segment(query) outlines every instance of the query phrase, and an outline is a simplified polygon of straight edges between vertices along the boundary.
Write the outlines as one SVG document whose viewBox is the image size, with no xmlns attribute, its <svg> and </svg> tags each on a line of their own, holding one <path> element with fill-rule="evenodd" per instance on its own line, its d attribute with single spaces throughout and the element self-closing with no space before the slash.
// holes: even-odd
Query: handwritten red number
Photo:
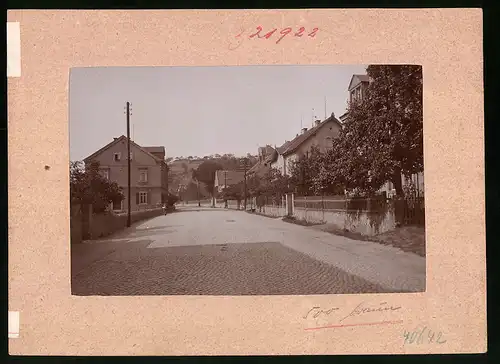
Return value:
<svg viewBox="0 0 500 364">
<path fill-rule="evenodd" d="M 276 42 L 277 45 L 285 36 L 289 34 L 292 30 L 292 29 L 288 27 L 283 29 L 282 29 L 280 33 L 282 35 Z"/>
<path fill-rule="evenodd" d="M 262 31 L 262 27 L 260 26 L 259 26 L 255 29 L 257 29 L 257 32 L 253 34 L 250 35 L 249 38 L 252 38 L 256 36 L 259 38 L 261 38 L 260 33 Z"/>
<path fill-rule="evenodd" d="M 295 34 L 296 37 L 302 37 L 302 34 L 305 30 L 304 26 L 303 28 L 302 26 Z"/>
<path fill-rule="evenodd" d="M 268 32 L 264 35 L 260 35 L 263 29 L 260 25 L 256 27 L 256 32 L 248 36 L 252 38 L 256 37 L 261 39 L 262 38 L 268 39 L 272 37 L 279 29 L 275 28 Z M 292 28 L 288 27 L 282 29 L 279 34 L 282 35 L 277 39 L 276 44 L 280 43 L 282 39 L 292 32 Z M 302 37 L 306 31 L 305 27 L 300 27 L 294 34 L 295 37 Z M 308 37 L 314 38 L 319 29 L 320 28 L 313 28 L 312 32 L 306 33 Z M 242 32 L 235 37 L 238 38 L 244 33 Z"/>
<path fill-rule="evenodd" d="M 263 36 L 265 37 L 263 38 L 269 39 L 277 30 L 276 28 L 272 30 Z"/>
<path fill-rule="evenodd" d="M 313 28 L 313 30 L 307 35 L 312 38 L 316 35 L 316 34 L 319 29 L 317 28 Z"/>
</svg>

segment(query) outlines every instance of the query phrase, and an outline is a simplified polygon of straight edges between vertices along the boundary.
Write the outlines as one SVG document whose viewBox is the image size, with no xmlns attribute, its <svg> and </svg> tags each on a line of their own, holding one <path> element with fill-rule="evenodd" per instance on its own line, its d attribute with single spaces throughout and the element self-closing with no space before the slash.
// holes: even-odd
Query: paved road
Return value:
<svg viewBox="0 0 500 364">
<path fill-rule="evenodd" d="M 370 242 L 353 240 L 274 219 L 240 211 L 205 208 L 184 208 L 178 212 L 149 220 L 104 240 L 76 245 L 72 249 L 72 292 L 78 295 L 176 295 L 180 294 L 197 295 L 243 295 L 359 293 L 425 291 L 425 259 L 414 254 L 406 253 L 394 248 Z"/>
</svg>

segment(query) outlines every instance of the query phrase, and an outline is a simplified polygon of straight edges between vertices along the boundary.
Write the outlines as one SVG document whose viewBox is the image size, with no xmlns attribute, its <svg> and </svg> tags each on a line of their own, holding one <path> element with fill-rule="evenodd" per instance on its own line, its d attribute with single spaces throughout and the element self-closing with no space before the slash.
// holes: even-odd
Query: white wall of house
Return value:
<svg viewBox="0 0 500 364">
<path fill-rule="evenodd" d="M 419 196 L 424 196 L 424 175 L 423 171 L 418 173 L 414 174 L 408 179 L 403 175 L 401 175 L 402 187 L 403 187 L 409 183 L 411 180 L 418 190 Z M 389 198 L 394 196 L 396 192 L 394 186 L 393 182 L 388 182 L 380 188 L 379 192 L 386 192 Z"/>
<path fill-rule="evenodd" d="M 293 154 L 288 155 L 284 157 L 283 158 L 283 164 L 284 174 L 290 176 L 291 174 L 291 168 L 294 162 L 298 159 L 298 155 L 295 153 Z"/>
<path fill-rule="evenodd" d="M 271 164 L 271 168 L 274 168 L 280 171 L 280 173 L 284 175 L 285 173 L 285 163 L 283 155 L 279 154 L 277 160 Z"/>
</svg>

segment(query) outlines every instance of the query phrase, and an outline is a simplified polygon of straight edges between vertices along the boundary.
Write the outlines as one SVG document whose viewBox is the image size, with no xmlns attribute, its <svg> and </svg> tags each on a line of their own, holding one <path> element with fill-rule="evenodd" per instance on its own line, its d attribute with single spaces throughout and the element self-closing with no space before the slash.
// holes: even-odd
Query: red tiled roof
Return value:
<svg viewBox="0 0 500 364">
<path fill-rule="evenodd" d="M 287 155 L 295 151 L 307 140 L 311 137 L 316 134 L 316 132 L 326 124 L 331 121 L 335 122 L 341 126 L 341 124 L 333 115 L 323 121 L 318 125 L 314 126 L 313 128 L 309 129 L 304 133 L 299 135 L 291 141 L 284 144 L 278 148 L 278 152 L 283 155 Z"/>
</svg>

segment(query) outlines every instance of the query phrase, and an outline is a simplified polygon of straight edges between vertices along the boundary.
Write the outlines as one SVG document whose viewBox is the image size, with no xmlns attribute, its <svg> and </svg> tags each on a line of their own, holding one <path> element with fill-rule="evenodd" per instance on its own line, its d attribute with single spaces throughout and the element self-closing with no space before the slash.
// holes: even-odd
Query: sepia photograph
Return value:
<svg viewBox="0 0 500 364">
<path fill-rule="evenodd" d="M 280 65 L 201 67 L 103 67 L 71 68 L 69 77 L 70 195 L 71 251 L 71 294 L 83 296 L 189 295 L 228 296 L 259 295 L 303 295 L 426 292 L 426 261 L 423 129 L 423 74 L 421 65 L 373 64 L 369 65 Z"/>
</svg>

